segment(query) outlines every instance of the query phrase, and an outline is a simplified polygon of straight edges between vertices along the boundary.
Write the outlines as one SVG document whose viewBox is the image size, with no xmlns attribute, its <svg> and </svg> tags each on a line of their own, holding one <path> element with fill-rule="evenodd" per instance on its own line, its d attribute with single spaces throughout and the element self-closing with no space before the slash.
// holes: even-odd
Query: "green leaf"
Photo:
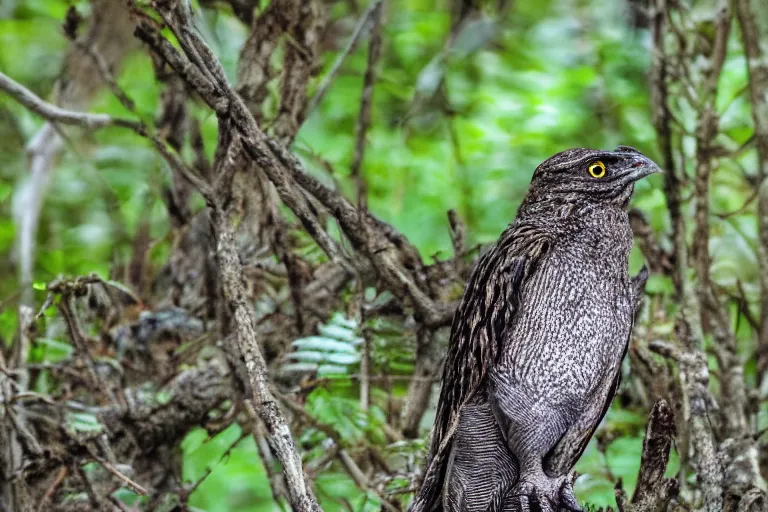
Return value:
<svg viewBox="0 0 768 512">
<path fill-rule="evenodd" d="M 674 293 L 674 284 L 671 278 L 667 276 L 658 274 L 650 275 L 646 284 L 646 289 L 647 293 L 655 295 L 670 295 Z"/>
<path fill-rule="evenodd" d="M 80 412 L 71 412 L 67 414 L 68 426 L 74 430 L 79 432 L 92 433 L 99 433 L 103 431 L 103 427 L 96 416 L 92 414 Z"/>
<path fill-rule="evenodd" d="M 352 330 L 356 330 L 358 327 L 357 322 L 353 319 L 346 318 L 345 316 L 337 312 L 332 317 L 330 323 L 336 325 Z"/>
<path fill-rule="evenodd" d="M 323 336 L 346 342 L 358 344 L 362 342 L 362 339 L 357 336 L 356 331 L 342 326 L 330 324 L 332 325 L 319 326 L 318 330 Z"/>
<path fill-rule="evenodd" d="M 312 373 L 318 370 L 318 365 L 313 363 L 305 362 L 300 363 L 291 363 L 285 364 L 281 367 L 281 371 L 287 373 Z"/>
<path fill-rule="evenodd" d="M 322 364 L 317 369 L 318 376 L 346 375 L 349 373 L 348 369 L 346 366 L 330 364 Z"/>
<path fill-rule="evenodd" d="M 159 405 L 166 405 L 170 402 L 172 398 L 172 394 L 170 392 L 166 391 L 160 391 L 155 395 L 155 399 Z"/>
<path fill-rule="evenodd" d="M 47 361 L 56 362 L 69 358 L 74 350 L 73 346 L 66 342 L 61 341 L 49 338 L 35 338 L 35 344 L 45 347 L 43 359 Z"/>
<path fill-rule="evenodd" d="M 452 49 L 458 57 L 465 57 L 477 51 L 487 45 L 495 35 L 496 31 L 497 23 L 491 19 L 486 17 L 482 17 L 464 23 L 454 42 Z"/>
<path fill-rule="evenodd" d="M 360 360 L 360 354 L 355 354 L 333 353 L 326 356 L 325 360 L 331 363 L 342 365 L 350 365 L 358 363 Z"/>
<path fill-rule="evenodd" d="M 346 342 L 338 341 L 335 339 L 327 337 L 315 336 L 303 338 L 292 341 L 292 346 L 297 350 L 312 350 L 332 352 L 356 353 L 356 350 L 354 346 Z"/>
<path fill-rule="evenodd" d="M 327 355 L 326 353 L 318 351 L 299 351 L 289 354 L 288 353 L 288 358 L 304 362 L 321 362 L 325 360 Z"/>
<path fill-rule="evenodd" d="M 143 498 L 130 488 L 121 487 L 111 494 L 112 496 L 121 502 L 126 505 L 131 506 L 137 503 Z"/>
</svg>

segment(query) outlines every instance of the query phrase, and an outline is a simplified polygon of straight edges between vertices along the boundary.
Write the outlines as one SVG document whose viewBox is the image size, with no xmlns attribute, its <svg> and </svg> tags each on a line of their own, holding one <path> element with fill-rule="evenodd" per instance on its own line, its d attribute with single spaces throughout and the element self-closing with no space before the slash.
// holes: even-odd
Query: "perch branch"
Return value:
<svg viewBox="0 0 768 512">
<path fill-rule="evenodd" d="M 672 442 L 676 433 L 675 429 L 674 412 L 665 400 L 658 400 L 651 411 L 643 444 L 643 448 L 637 484 L 631 502 L 633 507 L 627 508 L 628 512 L 651 512 L 659 510 L 665 510 L 670 500 L 676 497 L 679 485 L 677 480 L 664 478 L 668 462 Z"/>
</svg>

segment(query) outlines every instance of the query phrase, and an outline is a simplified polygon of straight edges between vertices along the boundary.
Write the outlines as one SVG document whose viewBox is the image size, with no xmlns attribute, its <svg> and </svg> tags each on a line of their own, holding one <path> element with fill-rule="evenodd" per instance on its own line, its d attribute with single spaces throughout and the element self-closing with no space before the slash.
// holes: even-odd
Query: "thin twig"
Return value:
<svg viewBox="0 0 768 512">
<path fill-rule="evenodd" d="M 38 512 L 43 512 L 47 506 L 57 489 L 61 484 L 68 473 L 68 469 L 65 465 L 61 465 L 58 471 L 54 480 L 45 493 L 41 499 L 37 507 Z"/>
<path fill-rule="evenodd" d="M 50 121 L 64 124 L 84 126 L 88 128 L 99 128 L 109 126 L 119 126 L 129 128 L 137 132 L 141 130 L 140 123 L 130 120 L 111 116 L 104 114 L 82 113 L 64 109 L 44 101 L 26 88 L 11 79 L 0 71 L 0 89 L 6 92 L 13 98 L 30 110 Z"/>
<path fill-rule="evenodd" d="M 361 174 L 361 170 L 365 152 L 366 140 L 366 135 L 371 122 L 371 113 L 374 84 L 376 80 L 376 65 L 379 57 L 381 44 L 381 32 L 382 2 L 374 2 L 374 7 L 371 16 L 373 24 L 369 43 L 367 64 L 364 76 L 362 95 L 355 135 L 356 140 L 353 161 L 351 167 L 351 176 L 357 183 L 357 196 L 358 208 L 361 212 L 361 218 L 364 222 L 367 208 L 367 185 Z"/>
<path fill-rule="evenodd" d="M 74 40 L 73 44 L 91 58 L 100 75 L 110 90 L 122 105 L 129 111 L 135 113 L 135 103 L 119 85 L 111 71 L 108 64 L 102 55 L 89 45 L 81 41 Z"/>
<path fill-rule="evenodd" d="M 98 457 L 94 457 L 94 459 L 109 472 L 134 490 L 138 495 L 144 496 L 149 494 L 148 490 L 122 473 L 109 462 Z"/>
<path fill-rule="evenodd" d="M 381 3 L 382 0 L 374 0 L 369 6 L 360 18 L 345 48 L 339 55 L 332 66 L 319 85 L 306 110 L 306 117 L 308 117 L 322 101 L 334 80 L 344 61 L 355 49 L 366 26 L 367 26 L 369 19 Z"/>
<path fill-rule="evenodd" d="M 89 128 L 101 128 L 111 126 L 121 127 L 130 129 L 140 136 L 148 139 L 173 170 L 179 173 L 191 182 L 201 193 L 206 198 L 211 196 L 211 189 L 207 182 L 196 172 L 189 167 L 167 147 L 166 143 L 160 140 L 157 136 L 150 134 L 142 123 L 98 113 L 81 113 L 60 108 L 44 101 L 20 84 L 19 84 L 0 72 L 0 89 L 6 92 L 13 98 L 31 110 L 49 121 L 65 124 L 83 126 Z"/>
</svg>

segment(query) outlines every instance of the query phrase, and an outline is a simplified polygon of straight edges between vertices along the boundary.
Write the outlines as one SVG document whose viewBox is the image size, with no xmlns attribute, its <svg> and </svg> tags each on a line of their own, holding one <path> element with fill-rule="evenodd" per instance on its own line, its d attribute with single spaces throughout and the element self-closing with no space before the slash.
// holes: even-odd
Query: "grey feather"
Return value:
<svg viewBox="0 0 768 512">
<path fill-rule="evenodd" d="M 628 257 L 633 241 L 626 210 L 636 180 L 660 170 L 655 164 L 632 148 L 622 146 L 612 152 L 583 149 L 567 150 L 539 165 L 515 220 L 476 264 L 454 318 L 451 338 L 423 484 L 409 511 L 483 511 L 526 510 L 536 502 L 542 511 L 578 508 L 568 475 L 611 403 L 619 382 L 619 372 L 647 276 L 645 268 L 635 279 L 628 276 Z M 589 173 L 590 166 L 599 175 L 598 160 L 606 170 L 601 177 Z"/>
</svg>

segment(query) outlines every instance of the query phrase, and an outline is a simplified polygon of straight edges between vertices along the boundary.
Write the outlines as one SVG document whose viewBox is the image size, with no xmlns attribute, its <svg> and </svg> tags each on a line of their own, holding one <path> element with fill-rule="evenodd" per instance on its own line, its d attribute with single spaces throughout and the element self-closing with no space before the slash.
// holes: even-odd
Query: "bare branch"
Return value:
<svg viewBox="0 0 768 512">
<path fill-rule="evenodd" d="M 201 193 L 206 198 L 211 196 L 211 188 L 201 177 L 184 163 L 179 157 L 172 153 L 158 137 L 148 134 L 147 129 L 142 123 L 114 117 L 104 114 L 83 113 L 65 110 L 44 101 L 22 86 L 0 72 L 0 89 L 4 90 L 20 102 L 49 121 L 82 126 L 89 128 L 100 128 L 114 126 L 130 129 L 142 137 L 148 138 L 155 148 L 168 163 L 171 168 L 190 181 Z"/>
<path fill-rule="evenodd" d="M 273 397 L 268 385 L 268 372 L 265 360 L 258 345 L 252 310 L 246 298 L 242 280 L 242 266 L 237 253 L 231 225 L 220 204 L 216 203 L 211 205 L 211 221 L 216 240 L 216 255 L 224 291 L 224 297 L 232 313 L 237 343 L 245 363 L 255 409 L 267 428 L 269 445 L 283 466 L 290 503 L 294 510 L 305 512 L 320 510 L 305 479 L 300 458 L 298 454 L 289 428 Z M 216 150 L 219 154 L 216 164 L 215 175 L 220 175 L 229 172 L 227 168 L 235 164 L 241 148 L 239 140 L 228 140 L 227 129 L 220 127 L 220 147 Z"/>
<path fill-rule="evenodd" d="M 309 80 L 317 65 L 317 58 L 319 51 L 320 35 L 325 24 L 325 15 L 322 3 L 315 0 L 297 2 L 297 13 L 291 16 L 292 22 L 286 39 L 287 45 L 282 69 L 280 103 L 273 125 L 274 136 L 283 146 L 290 146 L 306 116 L 307 90 Z"/>
<path fill-rule="evenodd" d="M 148 23 L 141 23 L 137 29 L 137 36 L 157 52 L 183 77 L 196 89 L 201 96 L 220 116 L 222 120 L 230 119 L 241 138 L 243 147 L 250 157 L 266 174 L 275 187 L 282 200 L 298 217 L 307 231 L 333 261 L 346 265 L 335 243 L 329 237 L 310 210 L 303 196 L 297 194 L 293 186 L 294 179 L 323 203 L 328 202 L 332 211 L 339 221 L 345 234 L 354 242 L 364 246 L 365 242 L 360 236 L 359 225 L 355 209 L 341 196 L 321 185 L 305 173 L 297 159 L 286 149 L 266 136 L 257 126 L 254 119 L 241 100 L 226 84 L 218 80 L 214 83 L 199 71 Z M 439 306 L 417 285 L 398 261 L 394 250 L 385 250 L 377 243 L 376 248 L 370 255 L 379 273 L 398 294 L 409 296 L 419 310 L 426 324 L 431 326 L 444 325 L 452 316 L 452 309 Z M 191 45 L 201 49 L 206 46 L 193 32 L 184 32 L 185 36 L 195 42 Z M 173 27 L 180 22 L 167 14 L 166 19 Z M 180 33 L 185 29 L 177 27 L 176 32 Z"/>
<path fill-rule="evenodd" d="M 45 102 L 33 93 L 4 74 L 0 71 L 0 88 L 24 106 L 48 120 L 54 122 L 71 125 L 77 125 L 89 128 L 99 128 L 107 126 L 119 126 L 129 128 L 138 132 L 140 128 L 140 124 L 134 121 L 114 117 L 104 114 L 95 114 L 76 112 L 60 108 L 54 105 Z"/>
<path fill-rule="evenodd" d="M 673 411 L 665 400 L 658 400 L 651 411 L 643 445 L 643 449 L 637 484 L 632 499 L 632 512 L 665 510 L 667 505 L 672 498 L 676 497 L 679 484 L 676 480 L 664 478 L 670 453 L 671 445 L 675 435 L 675 424 Z"/>
</svg>

